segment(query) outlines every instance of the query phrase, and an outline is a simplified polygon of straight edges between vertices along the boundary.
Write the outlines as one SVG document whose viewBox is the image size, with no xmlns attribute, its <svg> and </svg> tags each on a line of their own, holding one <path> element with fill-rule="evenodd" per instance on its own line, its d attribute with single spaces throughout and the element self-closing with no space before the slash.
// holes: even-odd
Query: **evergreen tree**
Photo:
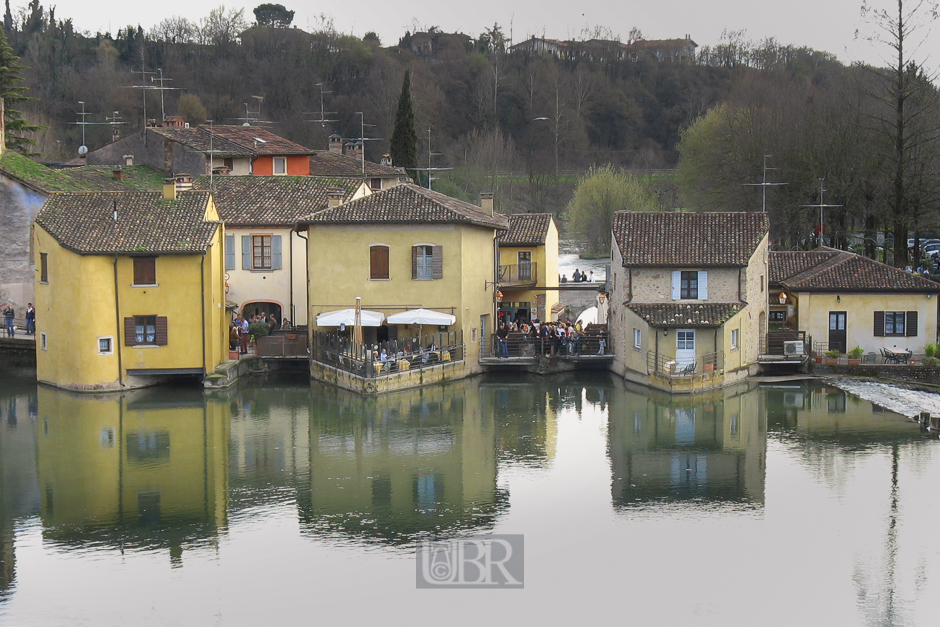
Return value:
<svg viewBox="0 0 940 627">
<path fill-rule="evenodd" d="M 19 57 L 15 56 L 7 41 L 5 33 L 0 32 L 0 98 L 4 99 L 5 141 L 6 147 L 26 155 L 30 155 L 29 147 L 35 145 L 35 141 L 21 135 L 22 134 L 41 130 L 45 127 L 33 125 L 26 120 L 21 118 L 22 113 L 13 107 L 17 103 L 36 99 L 25 95 L 26 88 L 18 83 L 24 82 L 20 73 L 25 68 L 18 64 Z"/>
<path fill-rule="evenodd" d="M 391 140 L 390 155 L 394 166 L 409 169 L 417 168 L 417 135 L 415 130 L 414 113 L 410 92 L 410 70 L 406 70 L 405 73 L 397 110 L 394 129 Z"/>
</svg>

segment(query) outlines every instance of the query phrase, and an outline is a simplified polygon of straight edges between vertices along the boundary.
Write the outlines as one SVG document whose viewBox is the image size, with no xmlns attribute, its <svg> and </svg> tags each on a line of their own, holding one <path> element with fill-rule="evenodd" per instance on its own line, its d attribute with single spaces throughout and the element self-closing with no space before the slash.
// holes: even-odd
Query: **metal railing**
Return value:
<svg viewBox="0 0 940 627">
<path fill-rule="evenodd" d="M 332 333 L 314 332 L 311 353 L 311 360 L 366 378 L 373 378 L 411 370 L 443 365 L 449 362 L 457 362 L 465 360 L 466 348 L 463 342 L 463 331 L 434 333 L 423 335 L 419 338 L 400 339 L 373 343 L 354 343 L 349 338 Z M 384 351 L 385 359 L 381 359 Z"/>
<path fill-rule="evenodd" d="M 309 353 L 306 332 L 300 329 L 299 332 L 277 332 L 271 335 L 262 337 L 257 339 L 255 354 L 262 357 L 308 357 Z"/>
<path fill-rule="evenodd" d="M 715 352 L 700 354 L 690 361 L 678 361 L 673 357 L 656 354 L 650 350 L 647 354 L 647 367 L 649 373 L 669 377 L 690 377 L 703 376 L 722 369 L 724 362 L 724 352 Z"/>
<path fill-rule="evenodd" d="M 537 279 L 537 262 L 502 265 L 499 266 L 499 284 L 504 285 L 535 283 Z"/>
<path fill-rule="evenodd" d="M 570 340 L 563 340 L 559 338 L 543 338 L 521 333 L 510 333 L 503 344 L 495 334 L 483 339 L 480 354 L 481 358 L 492 357 L 522 358 L 580 357 L 592 355 L 612 355 L 608 333 L 584 334 L 577 338 Z"/>
<path fill-rule="evenodd" d="M 759 345 L 759 351 L 761 355 L 787 355 L 785 348 L 786 342 L 795 341 L 801 341 L 803 344 L 803 354 L 810 354 L 811 346 L 808 337 L 804 331 L 772 331 L 761 337 Z"/>
</svg>

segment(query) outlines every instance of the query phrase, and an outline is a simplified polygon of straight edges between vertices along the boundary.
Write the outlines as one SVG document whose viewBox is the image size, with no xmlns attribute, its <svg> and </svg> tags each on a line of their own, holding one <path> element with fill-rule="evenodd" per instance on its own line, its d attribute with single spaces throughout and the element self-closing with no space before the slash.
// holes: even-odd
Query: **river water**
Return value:
<svg viewBox="0 0 940 627">
<path fill-rule="evenodd" d="M 939 445 L 910 420 L 825 384 L 786 384 L 736 388 L 705 395 L 671 397 L 598 374 L 560 378 L 484 377 L 370 400 L 301 380 L 256 380 L 209 399 L 197 388 L 155 388 L 116 396 L 81 396 L 36 386 L 28 372 L 0 370 L 0 624 L 19 626 L 94 625 L 512 625 L 935 625 L 940 614 Z M 525 581 L 523 590 L 416 590 L 415 542 L 419 537 L 452 538 L 493 533 L 525 536 Z"/>
</svg>

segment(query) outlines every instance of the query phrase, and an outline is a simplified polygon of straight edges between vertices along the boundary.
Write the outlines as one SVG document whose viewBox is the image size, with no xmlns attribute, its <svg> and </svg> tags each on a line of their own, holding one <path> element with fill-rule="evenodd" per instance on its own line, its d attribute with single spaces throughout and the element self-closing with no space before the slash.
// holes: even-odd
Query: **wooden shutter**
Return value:
<svg viewBox="0 0 940 627">
<path fill-rule="evenodd" d="M 885 311 L 874 311 L 874 336 L 879 337 L 885 337 Z"/>
<path fill-rule="evenodd" d="M 136 346 L 136 338 L 135 317 L 124 317 L 124 344 L 127 346 Z"/>
<path fill-rule="evenodd" d="M 416 246 L 412 246 L 412 278 L 413 280 L 417 279 L 417 264 L 418 254 L 419 248 Z"/>
<path fill-rule="evenodd" d="M 432 277 L 435 279 L 443 279 L 443 259 L 442 246 L 432 246 Z"/>
<path fill-rule="evenodd" d="M 134 275 L 134 285 L 156 285 L 155 268 L 155 257 L 133 257 Z"/>
<path fill-rule="evenodd" d="M 907 337 L 914 337 L 918 335 L 917 327 L 918 323 L 918 311 L 906 311 L 906 324 L 905 333 Z"/>
<path fill-rule="evenodd" d="M 225 235 L 225 270 L 234 270 L 236 262 L 235 259 L 235 235 Z"/>
<path fill-rule="evenodd" d="M 242 236 L 241 240 L 242 242 L 242 270 L 251 270 L 252 266 L 252 259 L 251 236 Z"/>
<path fill-rule="evenodd" d="M 681 271 L 672 271 L 672 300 L 680 300 L 681 296 Z"/>
<path fill-rule="evenodd" d="M 388 247 L 382 246 L 372 246 L 370 249 L 370 275 L 371 279 L 389 279 L 389 251 Z"/>
<path fill-rule="evenodd" d="M 278 235 L 274 235 L 272 238 L 272 270 L 280 270 L 282 267 L 282 236 Z"/>
<path fill-rule="evenodd" d="M 698 299 L 703 300 L 707 300 L 708 297 L 707 292 L 707 271 L 698 271 Z"/>
<path fill-rule="evenodd" d="M 156 345 L 160 346 L 164 346 L 168 344 L 168 329 L 167 317 L 163 316 L 156 316 Z"/>
</svg>

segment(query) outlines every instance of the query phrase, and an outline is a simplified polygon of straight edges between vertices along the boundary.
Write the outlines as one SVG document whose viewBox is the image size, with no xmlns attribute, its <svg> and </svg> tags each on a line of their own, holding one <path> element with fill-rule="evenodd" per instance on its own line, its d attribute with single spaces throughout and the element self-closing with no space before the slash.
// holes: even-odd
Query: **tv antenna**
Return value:
<svg viewBox="0 0 940 627">
<path fill-rule="evenodd" d="M 88 152 L 88 148 L 86 144 L 86 138 L 85 127 L 91 125 L 111 125 L 114 130 L 112 133 L 112 141 L 117 141 L 115 136 L 117 125 L 127 123 L 118 121 L 118 112 L 115 110 L 113 118 L 105 118 L 106 122 L 90 122 L 86 119 L 91 113 L 85 112 L 85 101 L 77 101 L 81 106 L 81 111 L 76 111 L 77 115 L 82 117 L 79 122 L 70 122 L 69 125 L 79 125 L 82 130 L 82 142 L 77 152 L 81 158 L 85 158 Z"/>
<path fill-rule="evenodd" d="M 324 129 L 326 123 L 335 123 L 340 121 L 338 120 L 329 120 L 325 117 L 327 114 L 332 115 L 338 113 L 334 111 L 325 111 L 324 102 L 324 95 L 333 93 L 330 91 L 324 91 L 324 83 L 318 83 L 316 84 L 320 89 L 320 104 L 319 119 L 306 120 L 309 122 L 316 123 L 320 123 Z M 303 115 L 313 115 L 314 112 L 304 112 Z"/>
<path fill-rule="evenodd" d="M 273 122 L 267 120 L 263 120 L 261 116 L 262 104 L 265 98 L 264 96 L 252 95 L 251 97 L 256 103 L 256 110 L 251 110 L 251 102 L 247 102 L 243 103 L 246 110 L 246 116 L 242 118 L 235 118 L 235 120 L 241 121 L 243 126 L 254 124 L 260 126 L 273 124 Z"/>
<path fill-rule="evenodd" d="M 410 168 L 416 171 L 426 171 L 428 174 L 428 190 L 432 189 L 433 172 L 444 171 L 454 169 L 450 167 L 432 167 L 432 157 L 436 156 L 440 156 L 444 153 L 432 151 L 431 144 L 431 132 L 432 130 L 429 126 L 428 131 L 428 168 Z"/>
<path fill-rule="evenodd" d="M 761 183 L 746 183 L 741 185 L 748 186 L 758 186 L 762 187 L 762 213 L 766 213 L 766 188 L 769 186 L 775 186 L 788 185 L 788 183 L 768 183 L 766 180 L 768 170 L 776 170 L 779 168 L 767 167 L 767 159 L 773 156 L 766 153 L 764 156 L 763 167 L 763 178 Z"/>
<path fill-rule="evenodd" d="M 144 63 L 143 50 L 141 50 L 141 70 L 132 72 L 141 74 L 141 85 L 124 86 L 124 88 L 139 89 L 142 91 L 143 104 L 143 127 L 147 128 L 147 111 L 146 94 L 148 90 L 155 91 L 159 91 L 161 95 L 161 122 L 165 121 L 164 94 L 162 92 L 172 90 L 182 90 L 182 88 L 165 87 L 165 81 L 173 80 L 163 76 L 162 69 L 159 67 L 157 72 L 146 71 Z M 147 85 L 147 79 L 149 75 L 151 82 L 159 82 L 159 85 Z M 159 74 L 158 78 L 154 77 Z"/>
<path fill-rule="evenodd" d="M 365 181 L 365 164 L 364 151 L 365 141 L 381 141 L 381 138 L 366 138 L 364 135 L 364 129 L 366 126 L 371 127 L 375 127 L 375 124 L 368 124 L 364 123 L 364 114 L 360 111 L 355 113 L 360 116 L 360 137 L 356 138 L 347 138 L 353 141 L 357 141 L 361 143 L 361 148 L 360 152 L 362 177 Z"/>
<path fill-rule="evenodd" d="M 823 193 L 828 190 L 824 190 L 824 183 L 825 177 L 821 177 L 819 180 L 819 204 L 801 205 L 801 207 L 810 208 L 819 208 L 819 228 L 818 239 L 819 245 L 822 245 L 825 230 L 823 216 L 824 208 L 833 208 L 842 207 L 845 205 L 837 204 L 823 204 Z"/>
</svg>

